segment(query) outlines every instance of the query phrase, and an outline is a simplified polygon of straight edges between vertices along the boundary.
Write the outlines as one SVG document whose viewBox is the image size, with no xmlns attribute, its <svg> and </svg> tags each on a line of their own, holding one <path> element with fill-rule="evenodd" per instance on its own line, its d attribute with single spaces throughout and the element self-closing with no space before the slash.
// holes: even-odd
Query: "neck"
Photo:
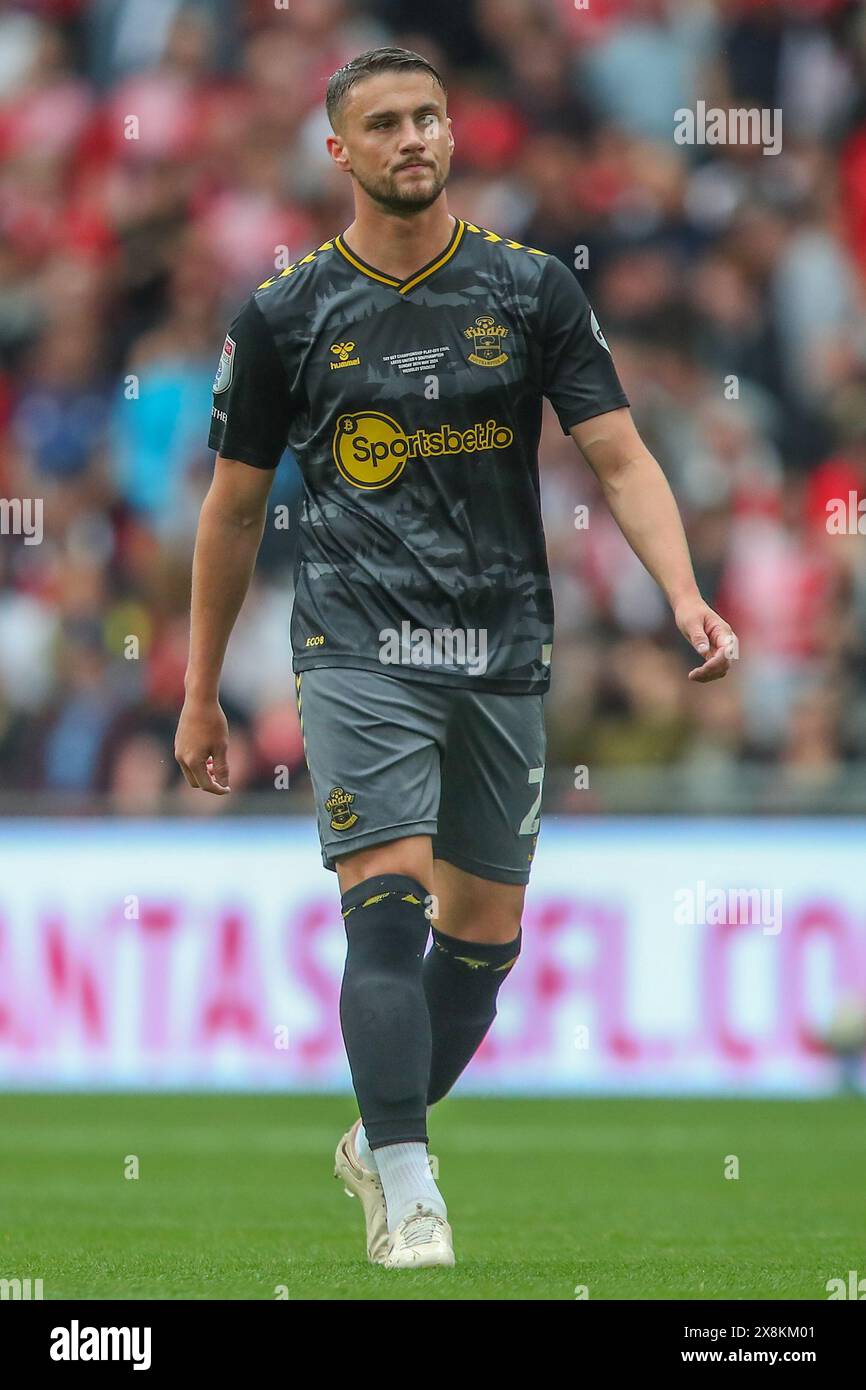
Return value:
<svg viewBox="0 0 866 1390">
<path fill-rule="evenodd" d="M 342 235 L 350 249 L 370 265 L 397 279 L 407 279 L 444 249 L 452 235 L 456 221 L 449 213 L 446 198 L 443 192 L 432 205 L 422 211 L 401 214 L 384 210 L 367 198 L 357 200 L 355 219 Z"/>
</svg>

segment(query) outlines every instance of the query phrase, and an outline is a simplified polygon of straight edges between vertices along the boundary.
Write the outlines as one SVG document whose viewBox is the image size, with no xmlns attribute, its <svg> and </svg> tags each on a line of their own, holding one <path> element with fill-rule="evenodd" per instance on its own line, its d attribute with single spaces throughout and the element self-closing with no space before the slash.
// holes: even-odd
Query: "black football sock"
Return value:
<svg viewBox="0 0 866 1390">
<path fill-rule="evenodd" d="M 342 894 L 342 907 L 348 943 L 340 1000 L 340 1020 L 355 1090 L 370 1149 L 405 1142 L 427 1142 L 426 1101 L 431 1055 L 431 1025 L 421 976 L 430 925 L 425 913 L 426 889 L 414 879 L 400 874 L 371 877 Z"/>
<path fill-rule="evenodd" d="M 433 927 L 433 944 L 424 961 L 423 980 L 432 1033 L 432 1053 L 427 1103 L 433 1105 L 449 1091 L 476 1052 L 495 1017 L 498 989 L 519 956 L 522 932 L 511 942 L 503 944 L 479 943 L 456 939 Z"/>
</svg>

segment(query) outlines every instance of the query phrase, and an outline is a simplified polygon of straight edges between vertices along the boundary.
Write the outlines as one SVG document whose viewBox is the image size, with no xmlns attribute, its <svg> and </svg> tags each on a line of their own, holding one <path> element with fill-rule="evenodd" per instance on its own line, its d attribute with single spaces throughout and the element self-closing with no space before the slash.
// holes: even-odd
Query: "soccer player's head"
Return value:
<svg viewBox="0 0 866 1390">
<path fill-rule="evenodd" d="M 334 73 L 327 86 L 327 111 L 334 134 L 327 139 L 328 148 L 337 166 L 352 176 L 363 191 L 380 207 L 409 215 L 429 207 L 441 194 L 449 173 L 453 142 L 450 119 L 446 115 L 446 90 L 438 71 L 421 55 L 401 48 L 379 48 L 360 55 Z"/>
</svg>

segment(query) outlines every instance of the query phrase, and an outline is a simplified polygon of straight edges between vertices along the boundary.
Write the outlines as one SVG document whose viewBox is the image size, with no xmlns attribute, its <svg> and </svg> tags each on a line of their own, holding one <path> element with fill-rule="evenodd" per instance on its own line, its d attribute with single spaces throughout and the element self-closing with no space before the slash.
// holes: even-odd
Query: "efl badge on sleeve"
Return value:
<svg viewBox="0 0 866 1390">
<path fill-rule="evenodd" d="M 593 334 L 596 340 L 609 354 L 610 350 L 602 331 L 595 313 L 591 309 L 591 326 Z"/>
<path fill-rule="evenodd" d="M 228 389 L 232 380 L 234 355 L 236 351 L 236 342 L 227 334 L 212 388 L 214 394 L 218 394 Z"/>
</svg>

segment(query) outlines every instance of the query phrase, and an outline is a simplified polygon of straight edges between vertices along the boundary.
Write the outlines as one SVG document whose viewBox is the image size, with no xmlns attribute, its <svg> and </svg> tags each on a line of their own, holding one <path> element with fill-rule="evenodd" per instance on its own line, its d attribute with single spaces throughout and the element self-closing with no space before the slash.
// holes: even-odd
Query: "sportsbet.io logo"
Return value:
<svg viewBox="0 0 866 1390">
<path fill-rule="evenodd" d="M 506 448 L 513 442 L 513 432 L 492 419 L 462 431 L 445 424 L 435 430 L 421 429 L 407 435 L 395 420 L 380 412 L 363 411 L 340 416 L 337 420 L 333 443 L 333 455 L 337 468 L 344 479 L 355 487 L 373 491 L 389 486 L 399 477 L 408 459 L 439 456 Z"/>
</svg>

